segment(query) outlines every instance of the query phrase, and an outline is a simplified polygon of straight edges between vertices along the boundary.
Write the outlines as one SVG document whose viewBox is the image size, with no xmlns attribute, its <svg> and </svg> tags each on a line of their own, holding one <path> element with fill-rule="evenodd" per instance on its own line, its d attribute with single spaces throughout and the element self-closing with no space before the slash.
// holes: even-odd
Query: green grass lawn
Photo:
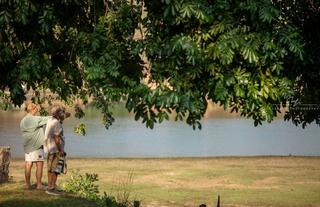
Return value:
<svg viewBox="0 0 320 207">
<path fill-rule="evenodd" d="M 97 173 L 99 177 L 98 185 L 101 193 L 105 192 L 116 197 L 120 198 L 129 193 L 132 200 L 140 200 L 143 207 L 160 206 L 183 206 L 190 207 L 205 203 L 209 206 L 215 206 L 219 194 L 221 198 L 221 206 L 261 206 L 291 207 L 320 206 L 320 157 L 232 157 L 228 158 L 205 158 L 171 159 L 68 159 L 69 173 L 60 177 L 58 184 L 62 187 L 74 169 L 78 169 L 81 174 L 88 173 Z M 23 160 L 12 160 L 10 166 L 11 182 L 0 185 L 0 206 L 13 206 L 17 207 L 34 206 L 56 206 L 71 207 L 94 206 L 94 204 L 71 195 L 56 197 L 46 195 L 43 191 L 31 190 L 24 190 L 23 173 Z"/>
</svg>

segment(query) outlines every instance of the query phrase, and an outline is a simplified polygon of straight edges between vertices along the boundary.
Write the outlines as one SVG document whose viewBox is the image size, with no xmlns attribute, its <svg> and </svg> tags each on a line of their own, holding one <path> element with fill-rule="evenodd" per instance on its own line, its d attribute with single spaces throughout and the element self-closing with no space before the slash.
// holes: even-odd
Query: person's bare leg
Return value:
<svg viewBox="0 0 320 207">
<path fill-rule="evenodd" d="M 48 172 L 48 189 L 54 189 L 56 184 L 57 177 L 56 173 L 54 173 Z"/>
<path fill-rule="evenodd" d="M 42 182 L 43 166 L 43 161 L 39 161 L 37 162 L 36 163 L 36 173 L 37 189 L 43 188 L 42 187 Z"/>
<path fill-rule="evenodd" d="M 55 188 L 56 188 L 57 176 L 59 176 L 55 173 L 53 173 L 52 180 L 52 187 Z"/>
<path fill-rule="evenodd" d="M 53 188 L 52 185 L 52 173 L 50 172 L 48 172 L 48 189 L 52 189 Z"/>
<path fill-rule="evenodd" d="M 25 174 L 26 188 L 29 189 L 31 188 L 31 171 L 33 163 L 28 161 L 26 161 L 25 164 Z"/>
</svg>

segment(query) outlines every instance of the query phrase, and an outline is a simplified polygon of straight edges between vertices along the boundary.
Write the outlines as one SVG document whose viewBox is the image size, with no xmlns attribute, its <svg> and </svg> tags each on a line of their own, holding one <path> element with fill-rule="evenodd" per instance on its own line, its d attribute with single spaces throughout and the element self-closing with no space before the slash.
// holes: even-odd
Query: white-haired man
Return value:
<svg viewBox="0 0 320 207">
<path fill-rule="evenodd" d="M 52 112 L 52 118 L 48 120 L 46 129 L 45 134 L 45 147 L 48 153 L 47 159 L 48 177 L 48 187 L 46 191 L 47 194 L 56 195 L 60 195 L 56 187 L 57 176 L 61 173 L 57 168 L 60 156 L 65 156 L 64 145 L 65 147 L 65 138 L 63 134 L 63 128 L 62 124 L 65 118 L 69 117 L 71 113 L 65 112 L 64 107 L 54 107 L 51 112 Z"/>
</svg>

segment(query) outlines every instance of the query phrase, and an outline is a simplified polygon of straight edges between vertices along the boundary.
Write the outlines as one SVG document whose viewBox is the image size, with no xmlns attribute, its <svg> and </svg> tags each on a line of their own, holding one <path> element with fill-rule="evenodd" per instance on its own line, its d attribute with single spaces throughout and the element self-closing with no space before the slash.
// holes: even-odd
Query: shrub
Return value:
<svg viewBox="0 0 320 207">
<path fill-rule="evenodd" d="M 85 175 L 81 175 L 78 171 L 73 171 L 71 174 L 70 179 L 65 183 L 64 188 L 66 192 L 69 192 L 74 193 L 79 196 L 90 200 L 98 200 L 99 198 L 99 187 L 94 182 L 98 181 L 98 175 L 96 174 L 92 174 L 86 173 Z"/>
<path fill-rule="evenodd" d="M 100 207 L 126 207 L 128 206 L 123 206 L 116 201 L 115 197 L 108 195 L 107 194 L 105 191 L 103 197 L 102 195 L 99 201 Z"/>
<path fill-rule="evenodd" d="M 74 193 L 78 196 L 90 200 L 95 201 L 98 207 L 127 207 L 132 206 L 129 201 L 130 193 L 128 186 L 132 181 L 132 174 L 129 175 L 128 179 L 124 182 L 119 182 L 119 187 L 116 191 L 116 197 L 109 195 L 105 192 L 101 197 L 99 194 L 99 189 L 95 182 L 98 181 L 98 174 L 92 174 L 86 173 L 85 175 L 81 175 L 78 170 L 72 172 L 70 177 L 64 185 L 64 188 L 66 192 Z"/>
</svg>

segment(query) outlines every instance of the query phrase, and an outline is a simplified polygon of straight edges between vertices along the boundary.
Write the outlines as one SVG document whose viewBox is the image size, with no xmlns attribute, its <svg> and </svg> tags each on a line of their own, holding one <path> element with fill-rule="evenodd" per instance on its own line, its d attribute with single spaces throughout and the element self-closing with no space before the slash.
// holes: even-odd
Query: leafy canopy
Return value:
<svg viewBox="0 0 320 207">
<path fill-rule="evenodd" d="M 153 128 L 154 124 L 169 119 L 169 114 L 174 113 L 178 121 L 186 118 L 186 122 L 194 127 L 201 127 L 199 120 L 203 117 L 209 101 L 222 105 L 253 119 L 256 126 L 264 121 L 271 122 L 283 106 L 289 107 L 285 118 L 303 126 L 314 121 L 319 125 L 319 105 L 320 89 L 318 81 L 320 73 L 319 69 L 320 29 L 314 26 L 319 24 L 320 0 L 302 1 L 276 0 L 247 1 L 233 0 L 156 0 L 144 1 L 70 0 L 50 1 L 2 0 L 0 4 L 0 65 L 2 74 L 0 78 L 0 93 L 3 103 L 7 101 L 20 106 L 25 99 L 25 95 L 31 88 L 34 92 L 34 100 L 41 104 L 56 98 L 66 101 L 82 100 L 86 104 L 91 97 L 104 115 L 104 121 L 107 128 L 114 120 L 108 106 L 116 102 L 125 101 L 128 111 L 133 112 L 136 120 L 142 119 L 147 127 Z M 45 93 L 48 89 L 57 96 Z"/>
</svg>

